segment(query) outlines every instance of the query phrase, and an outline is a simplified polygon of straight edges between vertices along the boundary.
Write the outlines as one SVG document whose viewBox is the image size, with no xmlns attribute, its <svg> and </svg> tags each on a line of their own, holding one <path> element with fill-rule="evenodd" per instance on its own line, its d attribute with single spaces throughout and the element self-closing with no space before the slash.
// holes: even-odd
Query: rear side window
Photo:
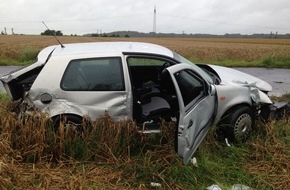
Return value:
<svg viewBox="0 0 290 190">
<path fill-rule="evenodd" d="M 125 89 L 123 72 L 121 58 L 119 57 L 111 57 L 109 58 L 97 58 L 93 59 L 73 60 L 69 63 L 61 82 L 61 89 L 68 91 L 124 91 Z"/>
</svg>

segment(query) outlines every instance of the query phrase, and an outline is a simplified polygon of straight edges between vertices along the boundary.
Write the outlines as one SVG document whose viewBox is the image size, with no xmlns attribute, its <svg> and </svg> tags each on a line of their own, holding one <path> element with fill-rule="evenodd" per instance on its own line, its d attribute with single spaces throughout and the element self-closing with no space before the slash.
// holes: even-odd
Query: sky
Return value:
<svg viewBox="0 0 290 190">
<path fill-rule="evenodd" d="M 142 0 L 45 0 L 0 0 L 0 32 L 6 30 L 8 34 L 12 34 L 12 27 L 15 34 L 39 34 L 47 29 L 42 22 L 43 20 L 50 29 L 59 30 L 66 35 L 76 34 L 79 35 L 91 33 L 106 33 L 116 31 L 128 31 L 153 32 L 154 12 L 154 8 L 156 5 L 156 33 L 180 33 L 193 34 L 197 33 L 216 34 L 236 33 L 245 34 L 263 33 L 267 34 L 272 32 L 282 34 L 290 33 L 290 0 Z"/>
</svg>

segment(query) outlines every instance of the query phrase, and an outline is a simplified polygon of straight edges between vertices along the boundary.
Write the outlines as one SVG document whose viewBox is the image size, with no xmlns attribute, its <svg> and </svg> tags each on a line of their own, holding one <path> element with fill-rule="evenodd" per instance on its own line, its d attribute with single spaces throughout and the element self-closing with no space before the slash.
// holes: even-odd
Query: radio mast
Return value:
<svg viewBox="0 0 290 190">
<path fill-rule="evenodd" d="M 154 14 L 153 27 L 153 35 L 156 35 L 156 6 L 154 6 Z"/>
</svg>

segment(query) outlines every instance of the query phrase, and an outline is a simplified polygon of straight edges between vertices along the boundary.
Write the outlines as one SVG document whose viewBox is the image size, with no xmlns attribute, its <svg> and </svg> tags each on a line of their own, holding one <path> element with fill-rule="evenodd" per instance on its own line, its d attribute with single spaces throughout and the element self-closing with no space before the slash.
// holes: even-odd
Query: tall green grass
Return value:
<svg viewBox="0 0 290 190">
<path fill-rule="evenodd" d="M 218 60 L 208 60 L 206 63 L 224 66 L 229 67 L 257 67 L 276 68 L 290 68 L 290 56 L 267 55 L 258 60 L 247 61 L 247 60 L 228 59 Z M 205 62 L 197 59 L 198 58 L 191 57 L 190 60 L 194 63 L 203 63 Z"/>
<path fill-rule="evenodd" d="M 27 47 L 23 49 L 22 49 L 20 53 L 17 58 L 18 61 L 22 63 L 26 63 L 31 62 L 35 60 L 36 60 L 36 58 L 39 52 L 39 50 L 35 48 L 31 47 Z"/>
<path fill-rule="evenodd" d="M 4 56 L 0 56 L 0 66 L 4 66 L 17 65 L 21 65 L 19 61 L 12 58 L 9 58 Z"/>
<path fill-rule="evenodd" d="M 9 98 L 7 94 L 8 93 L 2 92 L 0 92 L 0 102 L 1 100 L 4 101 L 9 99 Z"/>
<path fill-rule="evenodd" d="M 0 57 L 0 65 L 3 66 L 12 66 L 10 65 L 20 66 L 27 65 L 31 63 L 36 60 L 37 56 L 39 52 L 39 49 L 32 47 L 26 47 L 24 48 L 19 50 L 19 52 L 13 56 L 8 57 L 3 55 L 1 56 Z"/>
<path fill-rule="evenodd" d="M 276 54 L 272 54 L 270 55 L 264 56 L 260 62 L 262 66 L 270 68 L 274 67 L 281 68 L 290 68 L 290 55 L 282 55 Z"/>
</svg>

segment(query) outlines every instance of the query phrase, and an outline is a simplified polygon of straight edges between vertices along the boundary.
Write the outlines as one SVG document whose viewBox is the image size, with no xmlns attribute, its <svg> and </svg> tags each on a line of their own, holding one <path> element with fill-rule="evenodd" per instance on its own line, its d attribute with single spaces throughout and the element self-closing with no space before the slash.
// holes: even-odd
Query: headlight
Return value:
<svg viewBox="0 0 290 190">
<path fill-rule="evenodd" d="M 250 87 L 250 95 L 252 99 L 255 103 L 261 103 L 272 104 L 272 102 L 269 97 L 265 93 L 254 87 Z"/>
</svg>

